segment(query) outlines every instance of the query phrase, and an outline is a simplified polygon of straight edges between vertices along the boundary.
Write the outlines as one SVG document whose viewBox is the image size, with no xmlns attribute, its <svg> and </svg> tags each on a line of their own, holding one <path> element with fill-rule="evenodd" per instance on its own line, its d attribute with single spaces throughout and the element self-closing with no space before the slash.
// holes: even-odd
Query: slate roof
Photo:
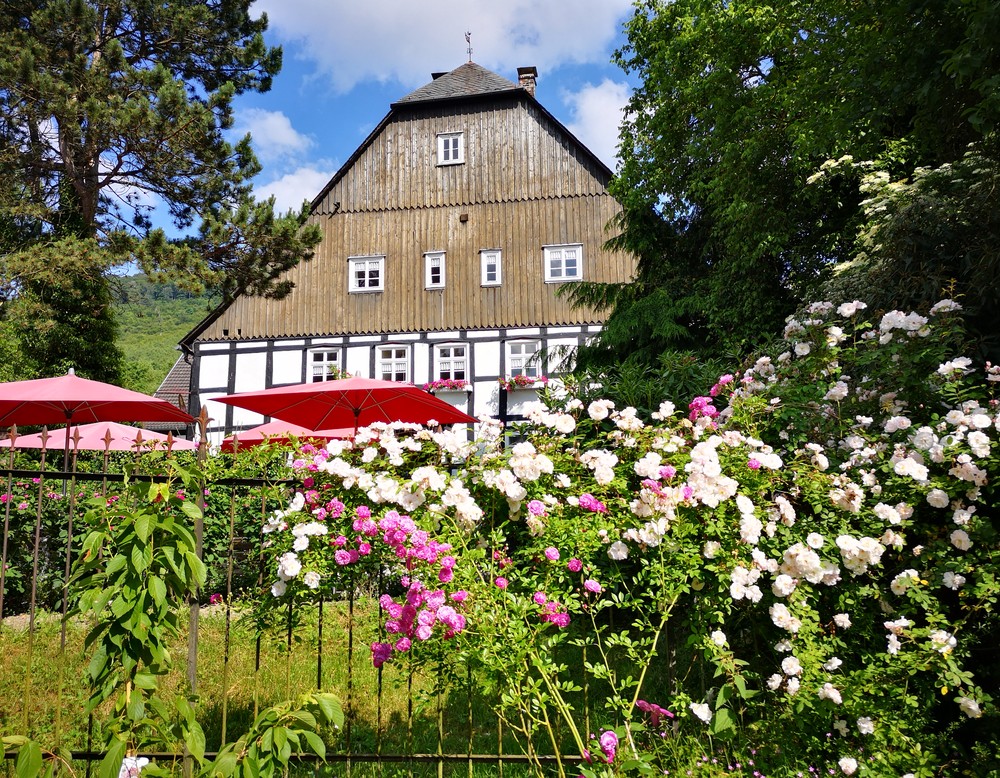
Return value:
<svg viewBox="0 0 1000 778">
<path fill-rule="evenodd" d="M 506 92 L 521 89 L 519 85 L 473 62 L 468 62 L 453 70 L 438 77 L 400 99 L 392 105 L 403 105 L 421 102 L 456 99 Z"/>
<path fill-rule="evenodd" d="M 183 354 L 175 363 L 154 394 L 155 397 L 168 401 L 184 410 L 188 410 L 188 401 L 190 392 L 191 364 L 185 360 Z M 149 429 L 164 432 L 170 431 L 181 432 L 185 430 L 186 425 L 182 423 L 166 422 L 153 422 L 143 425 Z"/>
</svg>

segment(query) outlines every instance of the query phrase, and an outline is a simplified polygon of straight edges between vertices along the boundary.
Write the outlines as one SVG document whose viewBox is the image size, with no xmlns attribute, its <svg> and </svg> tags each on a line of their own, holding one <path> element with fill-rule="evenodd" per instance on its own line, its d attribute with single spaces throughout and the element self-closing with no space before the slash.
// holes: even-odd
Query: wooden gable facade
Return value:
<svg viewBox="0 0 1000 778">
<path fill-rule="evenodd" d="M 282 301 L 242 296 L 194 330 L 184 344 L 192 353 L 192 411 L 215 395 L 322 378 L 324 368 L 334 366 L 351 374 L 407 380 L 419 385 L 439 378 L 465 379 L 469 386 L 453 400 L 469 412 L 494 414 L 503 409 L 497 379 L 518 374 L 541 375 L 559 371 L 553 352 L 579 344 L 600 330 L 601 317 L 591 310 L 575 309 L 556 291 L 568 280 L 616 282 L 631 278 L 635 262 L 627 255 L 605 251 L 606 226 L 620 209 L 606 189 L 612 173 L 533 98 L 533 69 L 522 69 L 523 84 L 514 83 L 470 62 L 401 99 L 312 203 L 311 219 L 322 227 L 323 238 L 312 260 L 288 271 L 295 290 Z M 260 421 L 258 416 L 212 403 L 213 429 L 240 429 Z"/>
</svg>

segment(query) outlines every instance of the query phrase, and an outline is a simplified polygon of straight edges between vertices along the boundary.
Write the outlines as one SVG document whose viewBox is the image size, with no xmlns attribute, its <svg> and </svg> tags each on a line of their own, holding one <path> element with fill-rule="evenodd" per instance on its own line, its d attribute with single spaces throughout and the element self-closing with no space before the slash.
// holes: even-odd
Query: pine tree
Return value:
<svg viewBox="0 0 1000 778">
<path fill-rule="evenodd" d="M 117 359 L 105 272 L 117 263 L 134 262 L 151 277 L 250 293 L 279 294 L 287 289 L 273 284 L 278 273 L 309 255 L 319 238 L 317 229 L 305 226 L 306 212 L 275 217 L 272 202 L 254 203 L 249 180 L 260 170 L 248 136 L 233 144 L 224 135 L 233 123 L 232 99 L 243 92 L 268 90 L 281 65 L 281 50 L 264 45 L 267 17 L 252 18 L 249 0 L 29 0 L 4 4 L 0 14 L 0 216 L 3 262 L 1 283 L 11 321 L 49 320 L 52 333 L 69 326 L 106 357 L 110 374 Z M 50 348 L 37 349 L 38 328 L 17 327 L 42 372 L 57 372 L 60 362 L 79 359 L 53 339 Z M 179 231 L 191 231 L 203 222 L 198 238 L 169 242 L 162 230 L 153 228 L 149 217 L 156 206 L 166 210 Z M 219 222 L 242 214 L 245 223 L 228 229 Z M 88 298 L 83 310 L 68 304 L 68 300 Z M 53 268 L 72 277 L 53 278 Z"/>
</svg>

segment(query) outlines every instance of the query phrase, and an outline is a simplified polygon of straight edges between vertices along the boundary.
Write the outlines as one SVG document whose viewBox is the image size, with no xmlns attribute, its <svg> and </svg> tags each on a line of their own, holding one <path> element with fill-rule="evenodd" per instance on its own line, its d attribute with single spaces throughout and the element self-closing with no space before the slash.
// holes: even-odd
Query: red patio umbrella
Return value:
<svg viewBox="0 0 1000 778">
<path fill-rule="evenodd" d="M 443 424 L 475 423 L 476 419 L 426 391 L 408 383 L 354 377 L 345 379 L 289 385 L 213 398 L 216 401 L 240 407 L 268 416 L 314 429 L 349 427 L 354 430 L 378 422 L 390 423 L 396 421 L 424 424 L 431 422 Z"/>
<path fill-rule="evenodd" d="M 42 425 L 91 423 L 101 421 L 182 421 L 189 424 L 193 419 L 189 414 L 167 401 L 110 384 L 77 377 L 71 369 L 67 375 L 59 377 L 0 383 L 0 429 L 16 425 Z M 67 465 L 70 440 L 67 425 L 65 443 L 65 461 Z"/>
<path fill-rule="evenodd" d="M 235 434 L 225 439 L 221 445 L 220 450 L 224 452 L 232 452 L 237 449 L 251 448 L 268 442 L 275 443 L 287 443 L 292 436 L 303 441 L 312 440 L 325 441 L 333 439 L 352 437 L 353 428 L 341 428 L 321 430 L 313 430 L 285 421 L 275 420 Z"/>
<path fill-rule="evenodd" d="M 156 431 L 141 429 L 115 422 L 96 422 L 96 423 L 73 426 L 69 434 L 71 442 L 77 432 L 80 436 L 75 445 L 76 450 L 109 451 L 166 450 L 168 436 Z M 43 448 L 40 432 L 32 435 L 19 435 L 13 445 L 17 448 Z M 198 447 L 196 443 L 184 439 L 172 438 L 171 443 L 171 450 L 194 450 Z M 0 440 L 0 447 L 11 447 L 11 442 L 9 436 Z M 56 437 L 61 430 L 52 430 L 52 437 Z M 64 435 L 57 438 L 62 441 Z M 51 446 L 51 441 L 46 442 Z"/>
</svg>

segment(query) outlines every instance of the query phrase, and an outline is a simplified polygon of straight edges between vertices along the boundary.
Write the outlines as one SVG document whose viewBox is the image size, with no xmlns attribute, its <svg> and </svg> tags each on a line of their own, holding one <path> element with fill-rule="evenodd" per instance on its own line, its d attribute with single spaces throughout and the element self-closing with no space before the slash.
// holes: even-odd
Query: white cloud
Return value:
<svg viewBox="0 0 1000 778">
<path fill-rule="evenodd" d="M 618 136 L 625 106 L 630 96 L 630 87 L 626 84 L 606 79 L 597 85 L 587 84 L 577 93 L 566 93 L 563 97 L 565 103 L 569 106 L 574 118 L 568 125 L 568 129 L 572 132 L 611 169 L 616 169 L 618 162 L 617 156 Z"/>
<path fill-rule="evenodd" d="M 315 144 L 311 138 L 296 131 L 288 117 L 280 111 L 271 111 L 255 108 L 239 110 L 233 131 L 241 137 L 248 132 L 252 135 L 254 150 L 262 161 L 269 162 L 289 157 L 294 158 L 308 151 Z"/>
<path fill-rule="evenodd" d="M 329 181 L 335 172 L 332 167 L 328 168 L 321 162 L 322 167 L 308 166 L 301 167 L 271 182 L 256 186 L 254 193 L 259 200 L 273 195 L 276 201 L 275 212 L 280 213 L 299 208 L 305 200 L 312 201 Z"/>
<path fill-rule="evenodd" d="M 542 81 L 546 69 L 572 63 L 607 63 L 620 23 L 632 11 L 632 0 L 469 0 L 364 0 L 258 0 L 254 10 L 267 12 L 271 32 L 281 41 L 301 44 L 294 47 L 297 56 L 315 64 L 316 74 L 336 92 L 346 92 L 365 80 L 398 81 L 413 88 L 426 82 L 431 71 L 450 70 L 467 60 L 465 31 L 472 31 L 473 61 L 496 71 L 511 75 L 518 66 L 537 65 Z"/>
</svg>

